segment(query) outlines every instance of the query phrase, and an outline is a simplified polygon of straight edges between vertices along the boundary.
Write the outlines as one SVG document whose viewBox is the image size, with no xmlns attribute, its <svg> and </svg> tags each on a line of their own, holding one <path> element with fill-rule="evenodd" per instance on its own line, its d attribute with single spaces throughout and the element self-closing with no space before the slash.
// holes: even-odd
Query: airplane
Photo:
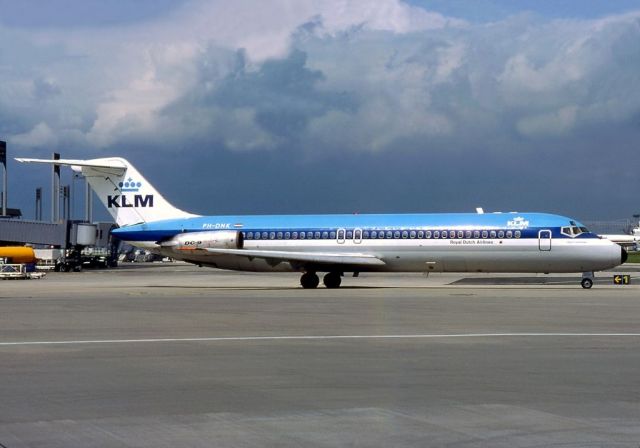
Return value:
<svg viewBox="0 0 640 448">
<path fill-rule="evenodd" d="M 640 248 L 640 221 L 637 227 L 633 228 L 630 234 L 600 234 L 601 237 L 609 240 L 620 245 L 626 249 L 630 248 L 632 249 L 636 249 Z"/>
<path fill-rule="evenodd" d="M 318 272 L 325 273 L 323 283 L 328 288 L 338 288 L 345 273 L 378 272 L 402 272 L 583 273 L 581 284 L 584 289 L 592 288 L 595 272 L 615 267 L 627 261 L 627 252 L 615 243 L 597 236 L 576 220 L 554 214 L 534 213 L 379 214 L 202 216 L 189 213 L 172 206 L 126 159 L 115 157 L 86 160 L 56 160 L 16 158 L 20 162 L 69 166 L 83 175 L 120 227 L 112 231 L 115 236 L 129 244 L 169 257 L 202 266 L 245 271 L 301 272 L 300 285 L 307 290 L 319 286 Z"/>
</svg>

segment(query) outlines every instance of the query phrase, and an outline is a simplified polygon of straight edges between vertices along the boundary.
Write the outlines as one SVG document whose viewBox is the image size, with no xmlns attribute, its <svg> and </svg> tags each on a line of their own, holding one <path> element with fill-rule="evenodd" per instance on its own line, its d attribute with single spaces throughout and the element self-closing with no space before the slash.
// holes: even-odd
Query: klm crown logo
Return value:
<svg viewBox="0 0 640 448">
<path fill-rule="evenodd" d="M 138 192 L 143 183 L 139 182 L 136 182 L 131 178 L 130 178 L 123 182 L 119 182 L 119 187 L 122 192 Z"/>
</svg>

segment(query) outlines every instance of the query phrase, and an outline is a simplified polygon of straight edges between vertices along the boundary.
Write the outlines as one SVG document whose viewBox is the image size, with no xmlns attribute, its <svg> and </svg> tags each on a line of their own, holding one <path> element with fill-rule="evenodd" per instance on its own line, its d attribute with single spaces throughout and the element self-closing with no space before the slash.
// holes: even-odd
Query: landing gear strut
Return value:
<svg viewBox="0 0 640 448">
<path fill-rule="evenodd" d="M 305 289 L 313 289 L 317 287 L 319 283 L 319 279 L 315 272 L 307 272 L 302 275 L 300 280 L 301 286 Z"/>
<path fill-rule="evenodd" d="M 585 289 L 590 289 L 593 285 L 594 276 L 593 272 L 586 272 L 588 273 L 583 273 L 583 277 L 581 281 L 581 286 Z"/>
<path fill-rule="evenodd" d="M 334 272 L 330 272 L 325 275 L 323 279 L 323 282 L 326 287 L 330 289 L 337 288 L 339 288 L 341 283 L 341 277 L 339 273 Z"/>
</svg>

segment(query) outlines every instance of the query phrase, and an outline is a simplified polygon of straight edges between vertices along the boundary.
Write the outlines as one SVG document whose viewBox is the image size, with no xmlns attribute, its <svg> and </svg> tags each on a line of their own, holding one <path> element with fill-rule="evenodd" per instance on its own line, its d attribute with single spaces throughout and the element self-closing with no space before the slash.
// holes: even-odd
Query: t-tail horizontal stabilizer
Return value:
<svg viewBox="0 0 640 448">
<path fill-rule="evenodd" d="M 53 165 L 70 166 L 74 171 L 79 172 L 85 177 L 96 194 L 120 227 L 145 222 L 152 222 L 161 220 L 194 217 L 193 215 L 176 208 L 167 201 L 157 191 L 128 161 L 122 158 L 105 158 L 85 160 L 61 159 L 57 160 L 16 158 L 17 162 L 30 163 L 39 163 Z"/>
</svg>

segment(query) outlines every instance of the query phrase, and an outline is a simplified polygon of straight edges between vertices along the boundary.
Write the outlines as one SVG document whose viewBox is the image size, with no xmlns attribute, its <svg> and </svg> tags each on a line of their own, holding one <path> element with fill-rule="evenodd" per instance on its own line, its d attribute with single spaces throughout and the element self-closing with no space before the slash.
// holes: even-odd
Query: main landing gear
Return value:
<svg viewBox="0 0 640 448">
<path fill-rule="evenodd" d="M 315 272 L 305 272 L 301 277 L 300 282 L 303 288 L 306 289 L 313 289 L 317 287 L 319 283 L 319 279 Z"/>
<path fill-rule="evenodd" d="M 337 288 L 339 288 L 341 284 L 341 277 L 339 273 L 334 272 L 330 272 L 325 275 L 323 279 L 323 282 L 326 287 L 330 289 Z"/>
<path fill-rule="evenodd" d="M 300 280 L 301 286 L 305 289 L 312 289 L 316 288 L 319 284 L 319 278 L 315 272 L 307 272 L 302 275 Z M 341 284 L 341 274 L 337 272 L 329 272 L 324 276 L 323 281 L 324 284 L 328 289 L 339 288 Z"/>
</svg>

